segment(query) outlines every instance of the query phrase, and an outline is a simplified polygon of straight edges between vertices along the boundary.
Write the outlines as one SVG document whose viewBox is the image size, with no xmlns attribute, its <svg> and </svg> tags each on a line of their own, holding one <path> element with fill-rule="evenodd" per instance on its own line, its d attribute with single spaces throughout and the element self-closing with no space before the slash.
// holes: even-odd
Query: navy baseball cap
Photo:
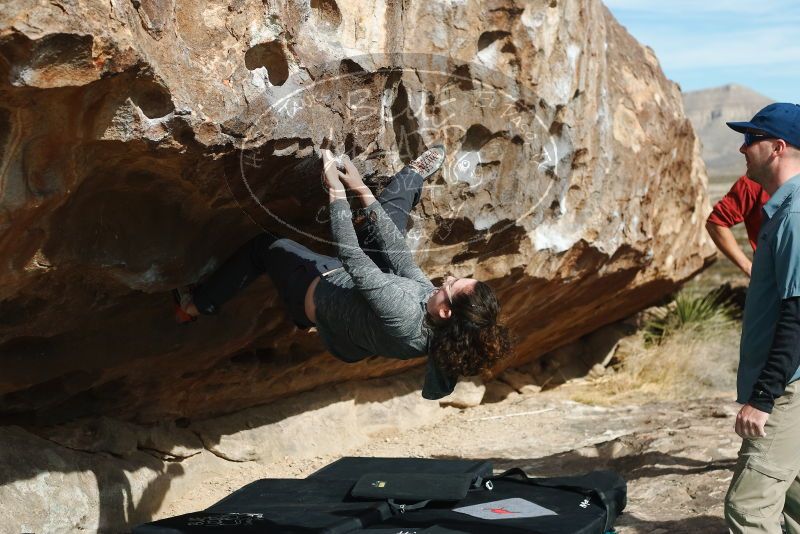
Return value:
<svg viewBox="0 0 800 534">
<path fill-rule="evenodd" d="M 789 103 L 773 103 L 760 110 L 749 122 L 727 122 L 728 127 L 736 131 L 742 133 L 766 134 L 773 137 L 782 139 L 795 147 L 800 148 L 800 105 Z"/>
</svg>

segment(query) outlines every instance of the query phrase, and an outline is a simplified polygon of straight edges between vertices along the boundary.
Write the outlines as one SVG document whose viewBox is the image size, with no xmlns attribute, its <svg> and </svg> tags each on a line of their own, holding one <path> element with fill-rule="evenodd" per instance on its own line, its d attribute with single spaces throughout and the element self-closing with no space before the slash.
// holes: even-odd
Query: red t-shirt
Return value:
<svg viewBox="0 0 800 534">
<path fill-rule="evenodd" d="M 744 222 L 751 246 L 755 251 L 758 238 L 758 233 L 762 224 L 762 208 L 770 197 L 760 185 L 743 175 L 734 184 L 730 190 L 714 207 L 707 220 L 712 223 L 728 228 L 736 224 Z"/>
</svg>

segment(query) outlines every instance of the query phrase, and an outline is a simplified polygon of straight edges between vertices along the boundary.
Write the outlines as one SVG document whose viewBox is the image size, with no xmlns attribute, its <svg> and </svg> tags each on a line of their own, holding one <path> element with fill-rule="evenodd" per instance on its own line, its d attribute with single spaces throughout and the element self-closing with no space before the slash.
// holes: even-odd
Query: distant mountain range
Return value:
<svg viewBox="0 0 800 534">
<path fill-rule="evenodd" d="M 731 84 L 720 87 L 683 93 L 684 109 L 703 145 L 702 155 L 710 176 L 737 176 L 743 173 L 745 168 L 743 157 L 738 151 L 743 136 L 731 130 L 726 126 L 725 121 L 748 121 L 758 110 L 775 101 L 742 85 Z"/>
</svg>

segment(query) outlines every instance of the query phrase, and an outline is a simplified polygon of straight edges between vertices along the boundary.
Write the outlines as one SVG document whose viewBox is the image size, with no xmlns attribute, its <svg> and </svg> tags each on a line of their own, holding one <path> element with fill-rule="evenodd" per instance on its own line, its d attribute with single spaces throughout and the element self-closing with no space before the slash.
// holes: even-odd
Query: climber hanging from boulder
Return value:
<svg viewBox="0 0 800 534">
<path fill-rule="evenodd" d="M 439 287 L 435 287 L 416 264 L 404 238 L 408 214 L 419 201 L 424 180 L 440 168 L 445 158 L 444 146 L 436 145 L 398 172 L 376 200 L 353 163 L 345 156 L 338 161 L 329 150 L 322 150 L 323 169 L 322 178 L 329 191 L 331 229 L 339 258 L 318 254 L 295 241 L 265 232 L 245 243 L 215 272 L 196 287 L 175 290 L 178 321 L 192 321 L 199 315 L 213 315 L 220 311 L 221 306 L 261 274 L 268 273 L 278 291 L 292 320 L 301 329 L 316 327 L 326 348 L 335 356 L 346 362 L 355 362 L 374 355 L 399 359 L 429 356 L 422 394 L 427 399 L 438 399 L 452 392 L 458 377 L 484 373 L 511 352 L 511 345 L 508 330 L 498 322 L 499 305 L 493 290 L 486 284 L 475 279 L 447 276 Z M 363 216 L 355 224 L 344 189 L 349 189 L 363 207 Z"/>
</svg>

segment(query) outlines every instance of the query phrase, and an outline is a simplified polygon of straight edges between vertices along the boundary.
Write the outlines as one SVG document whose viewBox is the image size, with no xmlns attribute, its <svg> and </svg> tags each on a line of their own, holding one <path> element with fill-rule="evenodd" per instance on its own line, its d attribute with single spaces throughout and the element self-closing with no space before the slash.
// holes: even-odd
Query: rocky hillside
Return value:
<svg viewBox="0 0 800 534">
<path fill-rule="evenodd" d="M 746 87 L 734 84 L 730 84 L 721 87 L 683 93 L 683 98 L 685 111 L 702 143 L 702 157 L 706 164 L 708 174 L 712 176 L 729 177 L 737 176 L 744 173 L 744 161 L 738 149 L 741 144 L 741 134 L 732 131 L 725 125 L 726 121 L 739 121 L 748 120 L 760 109 L 774 101 Z"/>
<path fill-rule="evenodd" d="M 326 142 L 352 154 L 375 187 L 425 147 L 442 141 L 450 153 L 445 171 L 427 186 L 409 238 L 421 265 L 434 280 L 447 272 L 485 279 L 499 291 L 506 320 L 520 338 L 515 366 L 660 299 L 701 269 L 712 252 L 701 225 L 709 206 L 697 139 L 684 113 L 678 88 L 664 77 L 656 58 L 625 31 L 598 0 L 496 0 L 459 2 L 338 0 L 174 2 L 170 0 L 6 3 L 0 11 L 0 324 L 0 415 L 5 422 L 50 423 L 96 413 L 143 422 L 226 413 L 332 383 L 389 375 L 422 363 L 376 359 L 348 366 L 326 354 L 316 336 L 291 327 L 268 280 L 257 283 L 219 315 L 185 327 L 173 324 L 169 289 L 200 280 L 239 245 L 265 227 L 329 252 L 318 148 Z"/>
</svg>

